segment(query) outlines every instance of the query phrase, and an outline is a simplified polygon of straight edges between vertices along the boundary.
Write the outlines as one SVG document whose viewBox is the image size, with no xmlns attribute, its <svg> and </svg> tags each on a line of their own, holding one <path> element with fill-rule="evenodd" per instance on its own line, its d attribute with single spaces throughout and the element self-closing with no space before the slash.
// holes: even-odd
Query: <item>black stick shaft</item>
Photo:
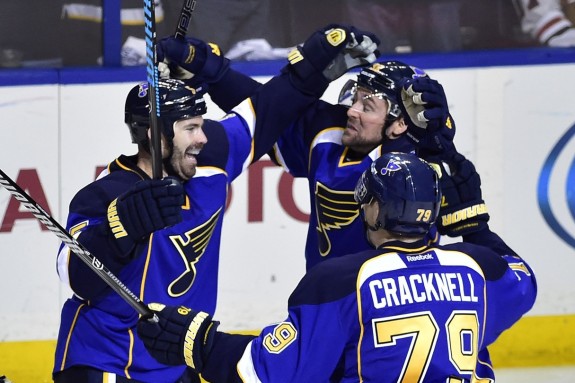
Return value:
<svg viewBox="0 0 575 383">
<path fill-rule="evenodd" d="M 191 17 L 196 5 L 196 0 L 184 0 L 178 23 L 175 34 L 175 38 L 181 38 L 183 39 L 186 35 L 189 24 Z"/>
<path fill-rule="evenodd" d="M 14 181 L 3 171 L 0 168 L 0 184 L 8 191 L 43 224 L 63 242 L 92 270 L 130 305 L 140 314 L 145 317 L 153 317 L 152 311 L 91 253 L 73 237 L 33 199 Z"/>
</svg>

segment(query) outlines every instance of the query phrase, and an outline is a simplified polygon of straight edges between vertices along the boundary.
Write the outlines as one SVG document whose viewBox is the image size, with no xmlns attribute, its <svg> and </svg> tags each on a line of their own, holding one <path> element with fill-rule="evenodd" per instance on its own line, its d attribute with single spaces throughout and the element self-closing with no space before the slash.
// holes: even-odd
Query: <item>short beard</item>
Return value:
<svg viewBox="0 0 575 383">
<path fill-rule="evenodd" d="M 170 176 L 175 177 L 182 179 L 182 178 L 175 169 L 172 164 L 172 159 L 174 151 L 174 147 L 173 142 L 172 140 L 168 140 L 167 144 L 168 148 L 169 156 L 164 159 L 163 160 L 163 164 L 167 174 Z"/>
<path fill-rule="evenodd" d="M 378 146 L 389 139 L 384 135 L 382 135 L 380 140 L 373 142 L 369 142 L 361 138 L 357 139 L 358 138 L 347 140 L 352 142 L 347 143 L 346 144 L 342 138 L 342 144 L 347 147 L 351 149 L 352 151 L 366 155 Z"/>
<path fill-rule="evenodd" d="M 175 169 L 172 165 L 171 160 L 172 157 L 171 156 L 163 160 L 164 168 L 166 169 L 166 173 L 171 177 L 175 177 L 181 180 L 182 180 L 182 178 Z"/>
</svg>

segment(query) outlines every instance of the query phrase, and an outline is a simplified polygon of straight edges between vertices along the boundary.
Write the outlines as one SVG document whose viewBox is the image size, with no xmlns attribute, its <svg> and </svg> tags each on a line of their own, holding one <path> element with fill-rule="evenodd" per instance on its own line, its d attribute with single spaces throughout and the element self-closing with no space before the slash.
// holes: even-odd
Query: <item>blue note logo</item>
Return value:
<svg viewBox="0 0 575 383">
<path fill-rule="evenodd" d="M 148 96 L 147 91 L 148 93 L 148 83 L 146 82 L 144 82 L 139 84 L 138 93 L 138 97 L 143 98 Z"/>
<path fill-rule="evenodd" d="M 414 73 L 412 76 L 412 78 L 416 78 L 425 77 L 427 76 L 426 72 L 421 69 L 418 68 L 413 66 L 410 66 Z"/>
<path fill-rule="evenodd" d="M 544 218 L 553 231 L 564 241 L 575 249 L 575 131 L 575 125 L 573 125 L 559 140 L 553 148 L 547 158 L 544 164 L 539 177 L 537 194 L 539 207 Z"/>
<path fill-rule="evenodd" d="M 386 175 L 390 175 L 395 172 L 401 170 L 400 162 L 392 158 L 388 161 L 388 162 L 385 167 L 383 167 L 380 171 L 381 175 L 385 176 Z"/>
</svg>

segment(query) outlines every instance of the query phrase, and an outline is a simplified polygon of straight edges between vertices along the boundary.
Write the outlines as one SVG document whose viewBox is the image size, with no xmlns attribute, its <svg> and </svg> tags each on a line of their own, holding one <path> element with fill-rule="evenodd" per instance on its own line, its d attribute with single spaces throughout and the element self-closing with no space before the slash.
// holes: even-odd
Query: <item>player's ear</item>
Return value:
<svg viewBox="0 0 575 383">
<path fill-rule="evenodd" d="M 373 226 L 375 226 L 377 222 L 380 208 L 379 206 L 379 202 L 376 198 L 372 198 L 370 202 L 367 205 L 364 212 L 366 221 L 367 221 L 368 225 Z"/>
<path fill-rule="evenodd" d="M 386 135 L 389 137 L 398 137 L 404 133 L 407 129 L 407 125 L 403 117 L 400 117 L 396 122 L 392 124 L 387 128 Z"/>
<path fill-rule="evenodd" d="M 147 130 L 148 143 L 152 141 L 151 136 L 151 130 L 149 127 Z M 162 133 L 161 132 L 160 138 L 162 142 L 165 142 L 167 140 L 164 134 Z"/>
<path fill-rule="evenodd" d="M 402 134 L 407 130 L 408 126 L 403 116 L 398 119 L 398 125 L 397 123 L 398 129 L 397 127 L 398 131 L 397 134 Z"/>
</svg>

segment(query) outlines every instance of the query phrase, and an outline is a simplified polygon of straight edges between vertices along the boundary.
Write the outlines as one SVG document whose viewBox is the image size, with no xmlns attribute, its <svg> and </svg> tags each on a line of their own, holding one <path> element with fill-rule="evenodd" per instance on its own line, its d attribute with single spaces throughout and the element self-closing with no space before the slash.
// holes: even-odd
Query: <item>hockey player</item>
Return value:
<svg viewBox="0 0 575 383">
<path fill-rule="evenodd" d="M 383 153 L 393 151 L 411 152 L 417 150 L 418 154 L 424 157 L 455 150 L 453 140 L 455 133 L 455 125 L 450 115 L 445 93 L 441 84 L 431 78 L 422 70 L 397 61 L 382 61 L 362 69 L 355 81 L 348 81 L 341 90 L 339 103 L 335 105 L 322 100 L 315 102 L 300 115 L 281 136 L 270 155 L 271 159 L 294 177 L 307 178 L 310 197 L 310 215 L 305 249 L 306 265 L 308 269 L 325 259 L 340 256 L 359 249 L 359 244 L 365 249 L 370 248 L 364 236 L 358 207 L 353 201 L 353 190 L 358 178 L 371 162 Z M 224 111 L 228 111 L 261 84 L 238 72 L 230 70 L 232 74 L 223 79 L 213 78 L 203 67 L 188 65 L 184 68 L 171 66 L 174 72 L 184 79 L 208 75 L 211 79 L 209 93 L 213 101 Z M 198 47 L 208 47 L 206 43 L 196 39 L 187 38 Z M 434 229 L 429 232 L 429 241 L 437 241 L 439 237 Z M 409 103 L 414 116 L 407 116 L 405 103 Z M 209 48 L 203 48 L 208 60 L 213 54 Z M 183 42 L 173 38 L 170 44 L 177 46 Z M 400 90 L 404 88 L 403 97 Z"/>
<path fill-rule="evenodd" d="M 570 47 L 575 46 L 575 27 L 573 17 L 575 13 L 575 1 L 571 0 L 513 0 L 521 16 L 521 27 L 523 32 L 528 34 L 541 45 L 546 45 L 552 47 Z"/>
<path fill-rule="evenodd" d="M 358 178 L 371 162 L 383 153 L 393 151 L 412 152 L 417 149 L 420 155 L 425 156 L 454 150 L 453 139 L 455 132 L 455 125 L 449 113 L 446 97 L 442 86 L 435 80 L 429 78 L 424 71 L 397 61 L 377 62 L 361 70 L 356 81 L 348 81 L 341 90 L 339 103 L 334 105 L 319 99 L 282 134 L 269 157 L 295 177 L 307 178 L 310 197 L 310 216 L 305 251 L 306 265 L 308 269 L 325 259 L 340 256 L 356 250 L 359 243 L 367 250 L 369 246 L 362 234 L 363 228 L 357 206 L 353 201 L 353 190 Z M 408 117 L 400 94 L 402 87 L 410 89 L 410 95 L 405 94 L 406 102 L 412 102 L 413 97 L 419 98 L 418 112 L 412 118 Z M 218 91 L 209 93 L 214 101 L 223 108 L 229 108 L 234 102 L 233 92 Z M 428 238 L 431 242 L 439 240 L 435 230 L 431 230 Z M 227 89 L 233 88 L 233 84 L 227 84 Z"/>
<path fill-rule="evenodd" d="M 359 210 L 352 197 L 355 184 L 362 173 L 381 154 L 392 151 L 411 152 L 417 150 L 419 155 L 425 156 L 454 151 L 455 125 L 450 115 L 444 90 L 441 84 L 431 78 L 422 70 L 397 61 L 383 61 L 362 69 L 355 81 L 348 81 L 341 90 L 339 103 L 335 105 L 319 99 L 296 119 L 282 135 L 270 153 L 270 158 L 295 177 L 307 178 L 310 197 L 310 216 L 305 248 L 306 268 L 310 268 L 323 260 L 370 247 L 365 238 Z M 209 91 L 213 101 L 224 110 L 228 110 L 244 96 L 241 90 L 250 87 L 235 85 L 242 77 L 244 82 L 250 79 L 236 72 L 234 78 L 227 83 L 219 80 Z M 428 234 L 428 240 L 433 242 L 440 239 L 433 228 Z M 202 68 L 196 68 L 195 75 L 202 75 Z M 407 114 L 406 103 L 413 116 Z"/>
<path fill-rule="evenodd" d="M 209 313 L 214 313 L 216 303 L 218 260 L 222 223 L 229 184 L 249 165 L 267 152 L 290 121 L 321 96 L 331 80 L 337 78 L 352 66 L 373 61 L 378 40 L 375 36 L 348 26 L 332 26 L 310 36 L 306 44 L 280 74 L 256 90 L 221 121 L 202 120 L 206 110 L 201 90 L 174 79 L 160 82 L 160 123 L 163 139 L 164 175 L 178 179 L 152 180 L 148 137 L 149 115 L 147 90 L 143 83 L 130 90 L 126 102 L 126 119 L 134 142 L 138 144 L 138 155 L 121 156 L 112 162 L 98 179 L 78 192 L 70 204 L 67 228 L 74 236 L 144 301 L 159 301 L 177 305 L 188 305 Z M 58 269 L 61 280 L 70 285 L 76 295 L 66 301 L 63 307 L 53 373 L 55 383 L 148 382 L 182 382 L 197 381 L 198 377 L 185 377 L 185 366 L 167 366 L 152 359 L 134 330 L 139 315 L 76 257 L 71 255 L 68 247 L 62 245 L 58 259 Z M 184 41 L 176 47 L 163 38 L 157 47 L 167 59 L 182 66 L 197 65 L 205 69 L 204 81 L 208 82 L 228 76 L 229 63 L 222 57 L 202 55 L 201 48 Z"/>
<path fill-rule="evenodd" d="M 441 85 L 427 76 L 424 71 L 397 61 L 377 62 L 361 70 L 355 81 L 351 80 L 341 89 L 338 105 L 334 105 L 319 100 L 281 136 L 271 153 L 272 159 L 293 176 L 307 178 L 310 198 L 310 215 L 305 252 L 307 270 L 325 259 L 348 254 L 361 248 L 368 249 L 369 245 L 365 238 L 359 210 L 353 199 L 354 187 L 361 174 L 373 161 L 384 153 L 393 151 L 412 152 L 417 148 L 421 155 L 452 150 L 455 127 L 449 114 L 445 95 Z M 399 98 L 402 85 L 416 90 L 424 101 L 429 101 L 421 111 L 428 116 L 427 126 L 423 129 L 414 125 L 408 129 L 408 125 L 411 121 L 402 110 L 403 104 Z M 428 232 L 428 241 L 438 241 L 435 230 Z"/>
<path fill-rule="evenodd" d="M 159 318 L 159 322 L 140 320 L 137 332 L 151 354 L 164 364 L 187 364 L 212 383 L 323 382 L 447 382 L 494 381 L 494 374 L 486 348 L 533 306 L 536 294 L 535 277 L 528 264 L 512 251 L 499 236 L 489 230 L 488 219 L 481 193 L 479 176 L 472 163 L 457 153 L 448 158 L 453 176 L 443 173 L 441 188 L 446 192 L 443 203 L 438 173 L 426 162 L 412 154 L 386 153 L 374 161 L 357 182 L 354 199 L 361 207 L 366 236 L 373 249 L 324 261 L 308 271 L 289 298 L 287 319 L 264 328 L 258 337 L 225 333 L 217 330 L 218 324 L 208 313 L 189 308 L 151 304 Z M 463 233 L 464 242 L 445 245 L 431 245 L 424 239 L 437 217 L 445 234 L 458 236 Z M 474 208 L 478 213 L 456 222 L 451 216 Z"/>
</svg>

